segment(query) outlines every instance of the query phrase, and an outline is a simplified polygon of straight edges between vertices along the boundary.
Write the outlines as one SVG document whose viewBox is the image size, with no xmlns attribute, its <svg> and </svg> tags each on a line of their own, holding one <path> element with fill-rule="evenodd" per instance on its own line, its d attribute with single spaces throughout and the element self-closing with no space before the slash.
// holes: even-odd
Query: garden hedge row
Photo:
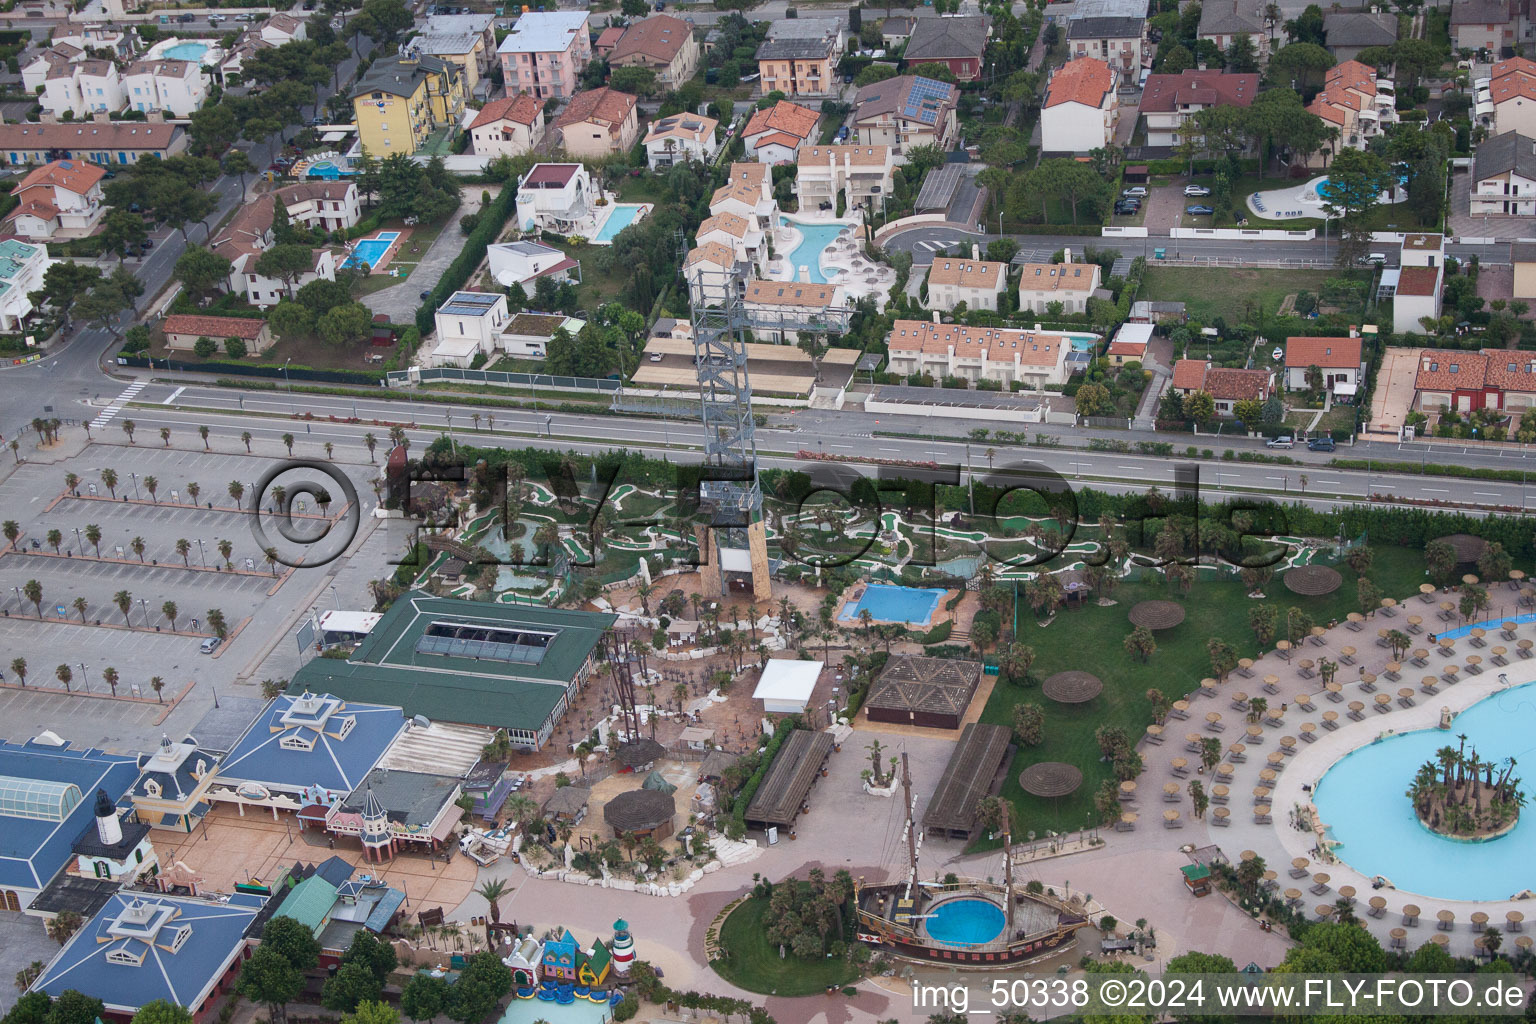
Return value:
<svg viewBox="0 0 1536 1024">
<path fill-rule="evenodd" d="M 481 211 L 480 219 L 475 229 L 466 239 L 463 249 L 447 269 L 417 312 L 414 322 L 424 337 L 435 329 L 435 311 L 447 298 L 467 284 L 471 275 L 484 257 L 488 247 L 498 236 L 515 209 L 517 188 L 508 183 L 490 205 Z"/>
</svg>

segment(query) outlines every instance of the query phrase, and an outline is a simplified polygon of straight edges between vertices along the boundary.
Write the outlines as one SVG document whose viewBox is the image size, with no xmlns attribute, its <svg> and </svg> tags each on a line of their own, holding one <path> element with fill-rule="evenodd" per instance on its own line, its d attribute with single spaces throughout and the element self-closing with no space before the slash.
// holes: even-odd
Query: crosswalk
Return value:
<svg viewBox="0 0 1536 1024">
<path fill-rule="evenodd" d="M 933 240 L 921 241 L 914 243 L 914 249 L 932 253 L 949 250 L 956 246 L 961 245 L 963 240 L 959 239 L 951 239 L 949 240 Z"/>
<path fill-rule="evenodd" d="M 108 425 L 129 402 L 141 391 L 146 387 L 146 382 L 136 381 L 131 384 L 105 408 L 101 412 L 90 424 L 90 429 L 99 429 Z"/>
<path fill-rule="evenodd" d="M 1019 265 L 1035 263 L 1049 263 L 1057 249 L 1041 247 L 1021 247 L 1013 256 L 1011 262 L 1015 265 Z"/>
</svg>

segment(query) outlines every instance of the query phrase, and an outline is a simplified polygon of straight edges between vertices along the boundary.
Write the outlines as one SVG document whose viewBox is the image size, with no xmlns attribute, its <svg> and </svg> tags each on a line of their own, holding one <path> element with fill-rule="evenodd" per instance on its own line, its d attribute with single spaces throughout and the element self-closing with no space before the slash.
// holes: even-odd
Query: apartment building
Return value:
<svg viewBox="0 0 1536 1024">
<path fill-rule="evenodd" d="M 0 240 L 0 331 L 14 332 L 22 330 L 35 311 L 30 295 L 41 290 L 47 269 L 53 262 L 48 255 L 46 246 L 29 244 L 13 239 Z"/>
<path fill-rule="evenodd" d="M 927 278 L 927 308 L 949 312 L 962 302 L 970 309 L 998 310 L 1000 298 L 1008 287 L 1008 263 L 943 256 L 935 256 Z"/>
<path fill-rule="evenodd" d="M 700 49 L 689 23 L 669 15 L 659 14 L 634 23 L 627 28 L 608 56 L 610 67 L 642 67 L 655 71 L 657 83 L 665 89 L 676 89 L 694 77 L 699 65 Z"/>
<path fill-rule="evenodd" d="M 836 70 L 846 43 L 843 19 L 787 19 L 775 22 L 756 53 L 762 94 L 781 92 L 788 96 L 824 97 L 833 95 L 842 84 Z"/>
<path fill-rule="evenodd" d="M 1097 264 L 1073 262 L 1071 251 L 1066 249 L 1065 262 L 1058 264 L 1025 263 L 1020 266 L 1019 310 L 1046 313 L 1051 302 L 1061 302 L 1063 313 L 1084 313 L 1088 299 L 1101 284 L 1101 269 Z"/>
<path fill-rule="evenodd" d="M 451 129 L 460 122 L 465 104 L 464 73 L 457 64 L 427 55 L 404 54 L 377 59 L 351 92 L 360 144 L 367 153 L 381 159 L 394 153 L 413 154 L 426 144 L 434 132 Z"/>
<path fill-rule="evenodd" d="M 529 93 L 520 93 L 493 100 L 482 108 L 469 127 L 473 152 L 478 156 L 517 156 L 533 150 L 543 138 L 545 126 L 542 104 Z"/>
<path fill-rule="evenodd" d="M 0 124 L 0 160 L 11 166 L 46 163 L 58 159 L 76 159 L 104 165 L 130 165 L 147 155 L 163 159 L 186 151 L 188 138 L 181 126 L 152 122 L 110 122 L 105 114 L 98 114 L 92 122 L 67 124 L 49 123 Z"/>
<path fill-rule="evenodd" d="M 930 374 L 936 379 L 952 377 L 971 383 L 984 379 L 994 381 L 1009 389 L 1015 384 L 1026 390 L 1041 390 L 1048 384 L 1064 385 L 1068 378 L 1067 357 L 1071 349 L 1070 339 L 1062 334 L 1007 328 L 979 328 L 925 321 L 897 320 L 887 342 L 889 372 L 901 374 Z"/>
<path fill-rule="evenodd" d="M 860 145 L 888 145 L 897 156 L 915 146 L 934 145 L 947 152 L 958 140 L 957 111 L 960 91 L 951 84 L 913 75 L 902 75 L 861 88 L 856 95 L 850 124 Z"/>
<path fill-rule="evenodd" d="M 451 15 L 434 14 L 428 17 L 419 35 L 409 43 L 415 51 L 457 64 L 464 71 L 466 95 L 476 95 L 483 81 L 489 87 L 488 77 L 495 60 L 496 48 L 492 14 L 473 14 Z"/>
<path fill-rule="evenodd" d="M 1383 134 L 1386 124 L 1395 124 L 1398 120 L 1391 82 L 1378 79 L 1375 70 L 1357 61 L 1350 60 L 1335 66 L 1327 72 L 1324 88 L 1314 98 L 1306 110 L 1338 128 L 1339 134 L 1332 144 L 1314 156 L 1313 160 L 1326 160 L 1344 148 L 1365 149 L 1370 140 Z"/>
<path fill-rule="evenodd" d="M 350 180 L 308 181 L 278 189 L 275 195 L 283 204 L 290 223 L 319 228 L 326 231 L 343 231 L 356 225 L 361 217 L 358 188 L 355 182 Z"/>
<path fill-rule="evenodd" d="M 733 162 L 730 167 L 727 182 L 713 193 L 710 204 L 711 214 L 730 213 L 748 220 L 768 237 L 778 222 L 779 208 L 773 194 L 773 185 L 770 169 L 761 163 Z"/>
<path fill-rule="evenodd" d="M 137 61 L 122 71 L 122 89 L 128 109 L 143 112 L 159 111 L 174 117 L 188 117 L 202 106 L 208 95 L 207 78 L 198 62 L 180 60 Z"/>
<path fill-rule="evenodd" d="M 1144 60 L 1146 20 L 1141 17 L 1110 17 L 1081 17 L 1069 22 L 1067 33 L 1067 50 L 1072 59 L 1087 58 L 1103 61 L 1113 66 L 1122 74 L 1138 75 Z"/>
<path fill-rule="evenodd" d="M 1264 15 L 1263 0 L 1206 0 L 1201 9 L 1201 15 L 1197 31 L 1197 39 L 1211 42 L 1224 52 L 1240 37 L 1248 37 L 1254 45 L 1254 52 L 1262 59 L 1268 52 L 1270 40 Z"/>
<path fill-rule="evenodd" d="M 1475 150 L 1468 211 L 1474 215 L 1486 214 L 1536 216 L 1536 140 L 1512 130 L 1483 141 Z"/>
<path fill-rule="evenodd" d="M 541 100 L 550 98 L 565 99 L 576 95 L 580 73 L 592 58 L 588 12 L 582 11 L 543 12 L 531 11 L 521 15 L 498 48 L 507 93 L 526 92 Z"/>
<path fill-rule="evenodd" d="M 603 87 L 577 94 L 557 117 L 552 126 L 559 135 L 563 149 L 573 156 L 599 159 L 627 152 L 634 144 L 638 134 L 637 99 L 634 95 Z"/>
<path fill-rule="evenodd" d="M 960 82 L 976 81 L 981 77 L 985 49 L 990 30 L 990 20 L 984 15 L 947 15 L 939 17 L 918 18 L 904 54 L 906 65 L 912 67 L 927 63 L 941 63 L 946 65 Z"/>
<path fill-rule="evenodd" d="M 791 163 L 796 160 L 803 146 L 811 139 L 821 114 L 816 110 L 781 99 L 772 106 L 754 111 L 743 132 L 744 151 L 755 160 L 765 164 Z"/>
<path fill-rule="evenodd" d="M 4 219 L 10 230 L 23 237 L 40 240 L 52 239 L 62 233 L 80 238 L 93 232 L 106 212 L 101 184 L 106 172 L 95 164 L 73 160 L 60 160 L 51 162 L 28 173 L 10 194 L 18 198 L 18 206 Z"/>
<path fill-rule="evenodd" d="M 647 153 L 648 166 L 653 170 L 667 168 L 677 163 L 691 161 L 710 162 L 719 150 L 717 138 L 718 121 L 712 118 L 677 113 L 653 122 L 649 126 L 643 140 Z"/>
<path fill-rule="evenodd" d="M 823 202 L 835 208 L 838 195 L 843 193 L 848 208 L 870 205 L 876 211 L 884 207 L 885 198 L 892 193 L 894 162 L 890 148 L 886 146 L 831 145 L 805 147 L 798 156 L 796 187 L 802 209 L 811 209 Z"/>
<path fill-rule="evenodd" d="M 1487 103 L 1491 105 L 1494 126 L 1497 133 L 1517 132 L 1528 137 L 1536 138 L 1536 62 L 1524 57 L 1513 57 L 1494 64 L 1490 75 Z"/>
<path fill-rule="evenodd" d="M 712 215 L 701 222 L 696 232 L 696 245 L 701 246 L 710 243 L 715 243 L 731 249 L 735 263 L 748 263 L 760 274 L 768 259 L 768 236 L 750 219 L 727 211 Z"/>
<path fill-rule="evenodd" d="M 1046 99 L 1041 112 L 1042 147 L 1045 152 L 1084 154 L 1114 143 L 1119 119 L 1119 101 L 1116 86 L 1118 73 L 1117 68 L 1095 57 L 1076 57 L 1056 71 L 1049 82 Z"/>
<path fill-rule="evenodd" d="M 79 117 L 94 113 L 117 113 L 124 108 L 124 99 L 121 78 L 115 65 L 108 60 L 85 59 L 74 63 L 53 63 L 46 70 L 43 93 L 38 97 L 38 103 L 46 113 L 60 118 L 70 114 Z"/>
<path fill-rule="evenodd" d="M 1255 74 L 1228 73 L 1223 71 L 1190 69 L 1177 74 L 1155 74 L 1148 76 L 1140 102 L 1140 113 L 1146 118 L 1147 144 L 1151 146 L 1171 147 L 1179 145 L 1186 123 L 1202 109 L 1223 105 L 1249 107 L 1258 93 L 1259 76 Z"/>
</svg>

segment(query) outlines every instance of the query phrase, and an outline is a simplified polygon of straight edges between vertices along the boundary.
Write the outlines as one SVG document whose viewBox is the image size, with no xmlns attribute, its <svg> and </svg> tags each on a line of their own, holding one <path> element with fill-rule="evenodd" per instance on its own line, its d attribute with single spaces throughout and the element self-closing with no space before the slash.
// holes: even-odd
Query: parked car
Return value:
<svg viewBox="0 0 1536 1024">
<path fill-rule="evenodd" d="M 1114 214 L 1121 216 L 1128 216 L 1136 214 L 1140 208 L 1138 204 L 1123 201 L 1115 203 Z"/>
<path fill-rule="evenodd" d="M 1200 185 L 1192 184 L 1185 187 L 1184 194 L 1187 197 L 1203 197 L 1211 195 L 1211 189 Z"/>
<path fill-rule="evenodd" d="M 1133 186 L 1122 191 L 1122 197 L 1131 198 L 1143 198 L 1149 195 L 1148 188 L 1141 186 Z"/>
<path fill-rule="evenodd" d="M 153 240 L 146 238 L 139 243 L 139 248 L 144 251 L 147 251 L 153 248 Z"/>
<path fill-rule="evenodd" d="M 1294 437 L 1290 435 L 1281 435 L 1266 440 L 1266 447 L 1274 449 L 1291 449 L 1294 445 Z"/>
<path fill-rule="evenodd" d="M 1386 264 L 1387 260 L 1387 256 L 1382 253 L 1370 253 L 1359 258 L 1358 263 L 1363 266 L 1366 265 L 1372 265 L 1381 266 Z"/>
<path fill-rule="evenodd" d="M 432 294 L 430 290 L 424 290 L 419 293 L 419 298 L 421 301 L 425 301 L 429 299 Z"/>
<path fill-rule="evenodd" d="M 251 13 L 242 13 L 235 17 L 235 21 L 246 22 L 251 22 L 255 20 L 255 15 Z"/>
<path fill-rule="evenodd" d="M 1186 212 L 1191 215 L 1214 215 L 1214 208 L 1207 205 L 1191 205 L 1186 207 Z"/>
<path fill-rule="evenodd" d="M 225 15 L 214 13 L 208 16 L 208 21 L 210 25 L 222 23 L 226 20 Z"/>
<path fill-rule="evenodd" d="M 189 13 L 183 13 L 185 14 L 178 15 L 176 19 L 178 23 L 190 23 L 196 20 L 194 15 Z"/>
<path fill-rule="evenodd" d="M 1310 451 L 1325 452 L 1334 452 L 1336 449 L 1336 442 L 1330 437 L 1319 437 L 1311 439 L 1307 442 L 1307 446 Z"/>
<path fill-rule="evenodd" d="M 222 642 L 221 638 L 215 636 L 204 639 L 200 645 L 200 652 L 206 654 L 211 654 L 220 646 Z"/>
</svg>

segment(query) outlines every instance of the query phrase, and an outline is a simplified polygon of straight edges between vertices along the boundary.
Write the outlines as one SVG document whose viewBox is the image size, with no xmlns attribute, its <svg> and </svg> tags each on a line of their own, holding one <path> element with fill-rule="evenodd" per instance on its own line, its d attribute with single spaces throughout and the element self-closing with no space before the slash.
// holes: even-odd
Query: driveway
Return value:
<svg viewBox="0 0 1536 1024">
<path fill-rule="evenodd" d="M 1372 397 L 1372 406 L 1367 424 L 1362 430 L 1362 434 L 1382 435 L 1397 440 L 1415 395 L 1415 382 L 1421 348 L 1388 347 L 1385 352 Z"/>
<path fill-rule="evenodd" d="M 1447 224 L 1452 234 L 1457 237 L 1492 238 L 1501 241 L 1510 241 L 1536 236 L 1536 227 L 1529 217 L 1497 215 L 1474 215 L 1469 212 L 1471 176 L 1468 172 L 1455 172 L 1452 176 Z"/>
<path fill-rule="evenodd" d="M 468 186 L 461 191 L 462 204 L 441 231 L 432 246 L 406 280 L 399 284 L 362 297 L 361 301 L 373 312 L 387 314 L 393 324 L 408 324 L 413 322 L 416 310 L 421 304 L 420 293 L 435 287 L 448 267 L 464 248 L 464 236 L 459 227 L 460 220 L 467 214 L 478 212 L 481 206 L 480 187 Z"/>
<path fill-rule="evenodd" d="M 1183 194 L 1183 189 L 1190 182 L 1181 176 L 1168 186 L 1150 188 L 1150 194 L 1145 203 L 1144 225 L 1151 234 L 1168 235 L 1176 225 L 1187 204 L 1195 201 L 1187 199 Z"/>
</svg>

